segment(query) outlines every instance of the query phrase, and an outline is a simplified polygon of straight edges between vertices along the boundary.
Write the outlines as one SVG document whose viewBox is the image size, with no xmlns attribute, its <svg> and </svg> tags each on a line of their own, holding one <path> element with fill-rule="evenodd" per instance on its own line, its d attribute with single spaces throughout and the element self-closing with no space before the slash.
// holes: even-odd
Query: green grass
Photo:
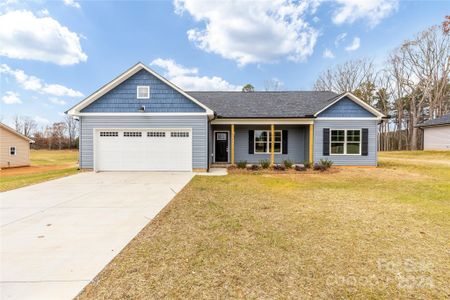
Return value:
<svg viewBox="0 0 450 300">
<path fill-rule="evenodd" d="M 13 168 L 0 171 L 0 192 L 6 191 L 58 178 L 75 174 L 78 172 L 76 165 L 78 158 L 78 151 L 68 150 L 32 150 L 30 153 L 30 167 Z"/>
<path fill-rule="evenodd" d="M 184 299 L 267 298 L 356 298 L 360 299 L 399 298 L 448 298 L 450 277 L 450 167 L 439 163 L 412 162 L 410 153 L 381 153 L 379 168 L 355 168 L 341 169 L 336 173 L 262 174 L 256 175 L 234 174 L 224 177 L 195 177 L 189 184 L 102 272 L 80 295 L 78 299 L 147 299 L 170 298 Z M 424 152 L 421 156 L 438 162 L 448 154 Z"/>
<path fill-rule="evenodd" d="M 13 176 L 9 176 L 1 177 L 0 191 L 5 191 L 22 187 L 62 177 L 75 174 L 79 172 L 75 167 L 73 168 L 69 168 L 57 170 L 53 170 L 31 174 L 24 174 Z"/>
</svg>

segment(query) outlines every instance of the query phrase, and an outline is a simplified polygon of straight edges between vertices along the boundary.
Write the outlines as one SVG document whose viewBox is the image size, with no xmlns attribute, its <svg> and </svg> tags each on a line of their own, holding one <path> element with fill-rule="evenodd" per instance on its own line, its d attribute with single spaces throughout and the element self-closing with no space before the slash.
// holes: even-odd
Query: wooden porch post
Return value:
<svg viewBox="0 0 450 300">
<path fill-rule="evenodd" d="M 235 144 L 234 140 L 235 134 L 235 129 L 234 124 L 231 124 L 231 164 L 234 165 L 235 161 Z"/>
<path fill-rule="evenodd" d="M 274 155 L 275 145 L 275 127 L 273 123 L 271 126 L 271 165 L 274 165 L 275 161 Z"/>
<path fill-rule="evenodd" d="M 313 124 L 310 124 L 309 127 L 309 162 L 312 163 L 313 163 L 313 153 L 314 135 Z"/>
</svg>

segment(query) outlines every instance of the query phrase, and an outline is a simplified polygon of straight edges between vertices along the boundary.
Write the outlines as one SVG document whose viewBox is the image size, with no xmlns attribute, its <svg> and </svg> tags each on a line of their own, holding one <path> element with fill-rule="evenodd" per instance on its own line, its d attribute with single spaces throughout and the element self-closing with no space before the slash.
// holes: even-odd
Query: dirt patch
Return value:
<svg viewBox="0 0 450 300">
<path fill-rule="evenodd" d="M 19 175 L 32 174 L 40 173 L 48 171 L 64 169 L 75 167 L 76 167 L 76 164 L 63 164 L 61 165 L 57 165 L 35 166 L 21 167 L 13 168 L 9 168 L 0 170 L 0 177 L 6 177 Z"/>
</svg>

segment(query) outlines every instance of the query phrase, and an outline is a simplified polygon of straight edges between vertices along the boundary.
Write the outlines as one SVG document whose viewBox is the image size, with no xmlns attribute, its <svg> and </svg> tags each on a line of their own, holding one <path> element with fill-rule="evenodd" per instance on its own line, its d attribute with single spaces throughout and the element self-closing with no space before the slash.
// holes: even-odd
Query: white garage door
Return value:
<svg viewBox="0 0 450 300">
<path fill-rule="evenodd" d="M 95 171 L 192 171 L 192 132 L 188 129 L 154 129 L 138 130 L 134 129 L 108 130 L 95 130 L 95 147 L 94 151 L 95 159 Z"/>
</svg>

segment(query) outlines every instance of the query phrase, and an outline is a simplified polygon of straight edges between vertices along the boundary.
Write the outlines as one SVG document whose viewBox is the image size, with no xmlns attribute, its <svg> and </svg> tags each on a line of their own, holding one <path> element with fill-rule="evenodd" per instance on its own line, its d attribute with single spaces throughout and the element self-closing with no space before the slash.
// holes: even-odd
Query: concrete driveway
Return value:
<svg viewBox="0 0 450 300">
<path fill-rule="evenodd" d="M 193 177 L 195 173 L 94 173 L 90 172 L 76 175 L 11 191 L 0 194 L 1 220 L 0 246 L 1 250 L 1 299 L 70 299 L 77 295 L 127 244 Z"/>
</svg>

